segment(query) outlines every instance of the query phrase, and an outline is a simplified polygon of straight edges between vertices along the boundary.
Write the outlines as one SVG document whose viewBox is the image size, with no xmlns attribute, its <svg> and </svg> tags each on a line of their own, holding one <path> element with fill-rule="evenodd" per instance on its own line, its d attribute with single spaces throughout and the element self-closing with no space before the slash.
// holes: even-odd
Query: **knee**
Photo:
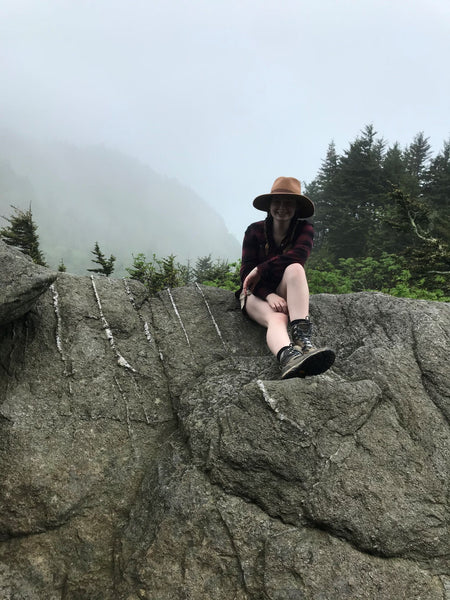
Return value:
<svg viewBox="0 0 450 600">
<path fill-rule="evenodd" d="M 301 279 L 302 280 L 306 278 L 305 271 L 302 265 L 298 263 L 294 263 L 287 266 L 284 272 L 283 278 L 287 281 L 297 280 Z"/>
<path fill-rule="evenodd" d="M 270 325 L 278 327 L 287 327 L 288 321 L 288 316 L 284 313 L 273 312 L 270 316 L 268 320 Z"/>
</svg>

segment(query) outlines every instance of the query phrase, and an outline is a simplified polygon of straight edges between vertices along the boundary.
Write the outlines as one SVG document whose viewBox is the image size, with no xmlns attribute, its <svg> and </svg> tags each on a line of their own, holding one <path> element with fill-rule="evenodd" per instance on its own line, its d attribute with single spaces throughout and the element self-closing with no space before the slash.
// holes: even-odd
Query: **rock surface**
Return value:
<svg viewBox="0 0 450 600">
<path fill-rule="evenodd" d="M 0 328 L 0 599 L 15 600 L 302 600 L 387 599 L 446 600 L 450 598 L 450 519 L 449 508 L 450 454 L 449 350 L 450 308 L 448 304 L 398 299 L 379 294 L 323 295 L 311 297 L 311 315 L 317 325 L 315 341 L 328 343 L 338 351 L 334 368 L 320 377 L 279 381 L 277 365 L 266 349 L 263 329 L 243 317 L 231 292 L 200 286 L 171 289 L 150 300 L 137 282 L 60 274 L 29 311 Z"/>
<path fill-rule="evenodd" d="M 51 284 L 55 280 L 57 275 L 45 268 L 38 266 L 28 257 L 18 250 L 9 246 L 4 242 L 0 240 L 0 326 L 20 318 L 32 308 L 38 298 Z"/>
</svg>

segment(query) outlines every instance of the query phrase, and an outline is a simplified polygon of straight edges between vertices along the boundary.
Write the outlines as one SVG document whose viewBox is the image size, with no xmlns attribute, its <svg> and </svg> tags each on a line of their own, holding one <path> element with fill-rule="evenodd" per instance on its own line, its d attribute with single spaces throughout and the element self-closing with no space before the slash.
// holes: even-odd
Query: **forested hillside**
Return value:
<svg viewBox="0 0 450 600">
<path fill-rule="evenodd" d="M 147 256 L 175 254 L 179 261 L 195 261 L 197 257 L 211 254 L 214 258 L 236 260 L 240 254 L 240 244 L 227 230 L 224 220 L 208 203 L 175 179 L 162 176 L 134 158 L 100 146 L 79 147 L 65 143 L 37 142 L 0 130 L 0 217 L 9 217 L 13 212 L 11 205 L 25 211 L 31 206 L 34 219 L 37 225 L 41 248 L 50 267 L 55 269 L 62 260 L 68 271 L 77 274 L 86 274 L 86 269 L 91 267 L 91 252 L 96 241 L 105 253 L 116 255 L 115 276 L 125 275 L 127 267 L 132 264 L 133 256 L 144 252 Z M 7 224 L 1 219 L 0 227 Z"/>
</svg>

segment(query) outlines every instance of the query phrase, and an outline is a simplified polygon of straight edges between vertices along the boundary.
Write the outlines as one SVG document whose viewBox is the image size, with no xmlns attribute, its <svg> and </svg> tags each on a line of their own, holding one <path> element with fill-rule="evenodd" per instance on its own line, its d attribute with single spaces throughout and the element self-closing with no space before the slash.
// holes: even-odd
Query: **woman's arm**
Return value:
<svg viewBox="0 0 450 600">
<path fill-rule="evenodd" d="M 260 281 L 260 274 L 257 268 L 261 261 L 261 247 L 264 247 L 265 241 L 263 223 L 254 223 L 248 227 L 245 233 L 242 249 L 242 259 L 240 273 L 242 283 L 242 287 L 246 293 L 252 292 L 264 300 L 269 293 L 274 291 L 273 287 Z"/>
</svg>

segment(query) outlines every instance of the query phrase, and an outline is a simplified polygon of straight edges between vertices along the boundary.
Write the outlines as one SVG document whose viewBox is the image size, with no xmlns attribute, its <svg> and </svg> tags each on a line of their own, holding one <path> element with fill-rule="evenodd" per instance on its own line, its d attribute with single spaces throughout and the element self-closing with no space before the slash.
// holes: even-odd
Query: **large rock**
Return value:
<svg viewBox="0 0 450 600">
<path fill-rule="evenodd" d="M 0 239 L 0 326 L 16 320 L 29 312 L 39 297 L 51 284 L 56 278 L 56 274 L 43 267 L 38 266 L 28 257 L 17 249 L 10 247 Z"/>
<path fill-rule="evenodd" d="M 450 598 L 449 534 L 450 422 L 448 351 L 450 308 L 447 304 L 398 299 L 379 294 L 314 295 L 310 312 L 317 326 L 316 341 L 330 343 L 338 352 L 334 368 L 320 377 L 280 381 L 276 363 L 266 349 L 263 329 L 242 316 L 232 292 L 199 286 L 168 290 L 150 300 L 137 282 L 60 275 L 29 313 L 0 329 L 0 476 L 0 598 L 22 600 L 184 600 L 292 600 L 397 599 L 445 600 Z"/>
</svg>

